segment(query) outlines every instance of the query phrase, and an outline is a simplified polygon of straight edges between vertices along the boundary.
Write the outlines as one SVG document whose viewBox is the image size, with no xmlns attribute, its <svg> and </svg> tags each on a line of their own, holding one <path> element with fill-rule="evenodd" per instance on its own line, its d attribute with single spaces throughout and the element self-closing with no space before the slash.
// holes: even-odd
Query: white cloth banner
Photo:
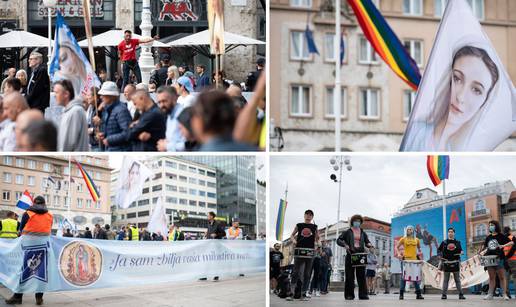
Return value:
<svg viewBox="0 0 516 307">
<path fill-rule="evenodd" d="M 129 207 L 133 201 L 136 201 L 142 194 L 144 182 L 153 174 L 150 169 L 140 162 L 133 159 L 133 157 L 125 156 L 119 172 L 118 181 L 118 189 L 116 194 L 115 203 L 118 207 L 124 209 Z"/>
<path fill-rule="evenodd" d="M 461 287 L 464 289 L 487 281 L 489 277 L 487 271 L 484 271 L 484 267 L 480 263 L 480 257 L 477 255 L 461 263 L 460 272 Z M 424 283 L 438 289 L 442 289 L 442 285 L 445 272 L 438 270 L 438 268 L 426 262 L 425 262 L 423 266 Z M 449 289 L 456 289 L 455 282 L 452 273 L 449 282 Z"/>
<path fill-rule="evenodd" d="M 487 35 L 466 0 L 448 1 L 417 95 L 414 106 L 400 149 L 402 151 L 493 151 L 516 131 L 516 89 Z"/>
<path fill-rule="evenodd" d="M 158 198 L 158 201 L 152 212 L 152 215 L 150 221 L 148 225 L 147 230 L 152 233 L 156 233 L 161 232 L 159 233 L 165 237 L 166 237 L 168 233 L 168 226 L 167 228 L 168 221 L 165 208 L 162 203 L 161 198 Z"/>
<path fill-rule="evenodd" d="M 0 239 L 0 283 L 15 292 L 57 291 L 114 287 L 124 287 L 128 285 L 140 285 L 167 282 L 194 281 L 200 278 L 225 277 L 236 277 L 240 274 L 249 274 L 265 272 L 265 241 L 196 240 L 167 242 L 99 240 L 58 237 L 37 237 L 23 236 L 14 240 Z"/>
</svg>

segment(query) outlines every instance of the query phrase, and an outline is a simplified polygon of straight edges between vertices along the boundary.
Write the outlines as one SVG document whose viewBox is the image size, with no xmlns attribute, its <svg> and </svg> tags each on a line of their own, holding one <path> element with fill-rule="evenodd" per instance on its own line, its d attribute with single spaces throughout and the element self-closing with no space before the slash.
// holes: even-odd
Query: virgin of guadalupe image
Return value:
<svg viewBox="0 0 516 307">
<path fill-rule="evenodd" d="M 474 139 L 473 133 L 478 129 L 482 129 L 482 125 L 491 125 L 495 123 L 483 123 L 482 118 L 490 112 L 500 111 L 500 108 L 494 108 L 493 104 L 510 103 L 510 97 L 508 102 L 497 96 L 497 90 L 500 77 L 499 69 L 486 50 L 470 43 L 456 47 L 450 66 L 445 72 L 436 87 L 435 95 L 429 106 L 420 106 L 428 109 L 424 110 L 409 123 L 407 134 L 401 149 L 405 151 L 468 151 L 480 149 L 488 150 L 489 145 L 482 145 L 493 140 L 483 139 Z"/>
<path fill-rule="evenodd" d="M 85 249 L 83 245 L 79 245 L 76 252 L 74 257 L 76 266 L 75 275 L 78 281 L 83 282 L 87 282 L 89 277 L 89 255 L 87 251 Z"/>
</svg>

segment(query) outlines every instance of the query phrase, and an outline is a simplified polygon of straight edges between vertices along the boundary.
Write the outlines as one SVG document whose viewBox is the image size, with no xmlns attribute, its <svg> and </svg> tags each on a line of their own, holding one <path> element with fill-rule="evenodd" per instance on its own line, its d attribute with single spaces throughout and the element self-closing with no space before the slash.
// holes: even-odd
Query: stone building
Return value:
<svg viewBox="0 0 516 307">
<path fill-rule="evenodd" d="M 271 125 L 283 129 L 284 151 L 321 151 L 334 150 L 335 126 L 333 107 L 333 96 L 335 61 L 333 41 L 335 31 L 334 0 L 271 0 L 270 21 L 271 34 L 270 75 L 271 96 L 270 101 Z M 342 87 L 342 150 L 357 151 L 398 151 L 416 94 L 376 55 L 357 22 L 353 10 L 342 0 L 342 28 L 344 36 L 345 56 L 341 71 Z M 429 57 L 446 0 L 373 0 L 391 27 L 416 61 L 423 73 Z M 508 38 L 516 36 L 516 2 L 511 0 L 467 0 L 471 5 L 483 28 L 492 42 L 501 60 L 512 79 L 516 79 L 516 56 L 513 51 L 516 47 L 516 42 Z M 315 43 L 320 54 L 309 54 L 304 34 L 307 25 L 312 31 Z M 500 145 L 499 150 L 516 150 L 516 143 L 513 138 Z M 272 150 L 277 150 L 280 138 L 275 138 L 271 140 Z"/>
</svg>

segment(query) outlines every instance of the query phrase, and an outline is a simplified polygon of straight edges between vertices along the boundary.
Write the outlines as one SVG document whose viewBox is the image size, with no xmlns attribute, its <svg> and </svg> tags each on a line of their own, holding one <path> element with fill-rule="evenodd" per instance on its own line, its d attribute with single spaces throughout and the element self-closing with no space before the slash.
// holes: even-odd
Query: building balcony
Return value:
<svg viewBox="0 0 516 307">
<path fill-rule="evenodd" d="M 486 208 L 478 210 L 477 210 L 470 212 L 469 217 L 470 220 L 482 219 L 486 219 L 491 217 L 491 214 L 490 209 Z"/>
</svg>

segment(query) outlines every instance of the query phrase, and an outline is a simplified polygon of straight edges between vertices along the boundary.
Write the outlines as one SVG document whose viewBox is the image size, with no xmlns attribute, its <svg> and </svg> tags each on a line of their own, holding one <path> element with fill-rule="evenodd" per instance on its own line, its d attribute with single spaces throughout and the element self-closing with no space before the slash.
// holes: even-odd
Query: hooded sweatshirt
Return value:
<svg viewBox="0 0 516 307">
<path fill-rule="evenodd" d="M 83 107 L 81 99 L 77 98 L 69 102 L 69 103 L 64 109 L 58 129 L 58 151 L 80 151 L 84 152 L 89 150 L 88 145 L 89 138 L 88 137 L 88 126 L 86 117 L 86 113 Z"/>
</svg>

